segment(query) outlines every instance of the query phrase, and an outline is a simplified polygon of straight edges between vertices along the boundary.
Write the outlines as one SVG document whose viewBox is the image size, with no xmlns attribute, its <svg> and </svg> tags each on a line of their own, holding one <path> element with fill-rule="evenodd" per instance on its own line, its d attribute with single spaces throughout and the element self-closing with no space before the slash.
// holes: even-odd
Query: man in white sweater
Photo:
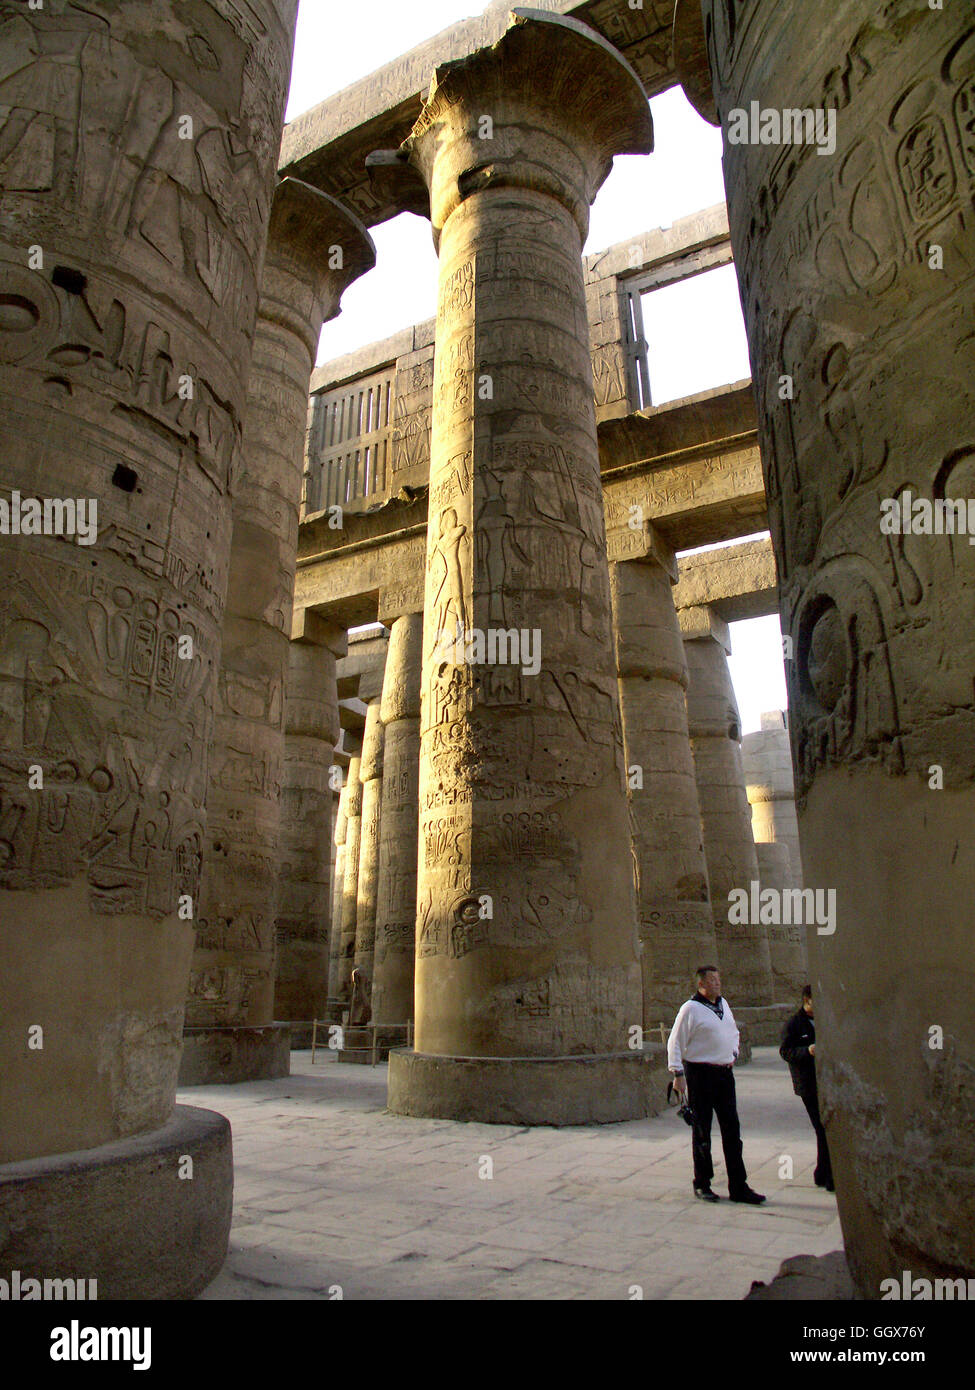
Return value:
<svg viewBox="0 0 975 1390">
<path fill-rule="evenodd" d="M 714 1172 L 711 1154 L 712 1116 L 718 1117 L 729 1184 L 729 1199 L 734 1202 L 758 1205 L 767 1199 L 749 1188 L 743 1159 L 733 1068 L 739 1052 L 740 1034 L 729 1005 L 722 997 L 718 967 L 708 964 L 697 969 L 697 993 L 680 1007 L 668 1040 L 668 1062 L 677 1094 L 687 1097 L 693 1115 L 692 1140 L 695 1197 L 712 1203 L 721 1200 L 710 1188 Z"/>
</svg>

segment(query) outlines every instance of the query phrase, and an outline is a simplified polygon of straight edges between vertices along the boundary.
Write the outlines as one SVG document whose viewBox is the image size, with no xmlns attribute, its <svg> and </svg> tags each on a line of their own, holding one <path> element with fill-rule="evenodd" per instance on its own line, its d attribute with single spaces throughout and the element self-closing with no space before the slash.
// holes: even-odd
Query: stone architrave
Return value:
<svg viewBox="0 0 975 1390">
<path fill-rule="evenodd" d="M 0 475 L 0 735 L 0 973 L 4 994 L 0 1026 L 0 1266 L 26 1277 L 96 1276 L 101 1298 L 193 1297 L 215 1275 L 225 1255 L 233 1189 L 229 1129 L 222 1117 L 174 1104 L 205 820 L 206 762 L 251 348 L 297 0 L 253 0 L 247 16 L 224 4 L 117 1 L 110 5 L 4 5 L 0 30 Z M 177 1155 L 193 1157 L 195 1182 L 176 1182 Z"/>
<path fill-rule="evenodd" d="M 342 933 L 342 919 L 344 896 L 347 823 L 347 786 L 343 785 L 339 793 L 334 819 L 334 856 L 332 864 L 332 886 L 331 919 L 329 950 L 328 1001 L 338 998 L 338 986 Z"/>
<path fill-rule="evenodd" d="M 278 877 L 278 840 L 285 751 L 284 721 L 308 389 L 322 323 L 337 315 L 343 290 L 375 263 L 373 240 L 357 220 L 331 198 L 293 179 L 278 184 L 272 209 L 244 427 L 243 468 L 233 505 L 233 534 L 209 773 L 208 824 L 180 1080 L 185 1085 L 257 1079 L 289 1072 L 289 1040 L 286 1025 L 274 1025 L 274 938 Z"/>
<path fill-rule="evenodd" d="M 648 1035 L 661 1023 L 671 1023 L 678 1007 L 693 990 L 695 968 L 714 961 L 717 955 L 696 779 L 689 737 L 686 701 L 687 667 L 672 591 L 677 563 L 659 547 L 647 560 L 618 562 L 610 566 L 620 701 L 637 873 L 645 1029 Z"/>
<path fill-rule="evenodd" d="M 373 990 L 373 1022 L 377 1024 L 403 1024 L 414 1018 L 414 976 L 418 833 L 418 786 L 420 743 L 420 694 L 423 614 L 416 613 L 398 617 L 392 624 L 384 676 L 381 711 L 384 733 L 383 788 Z"/>
<path fill-rule="evenodd" d="M 634 74 L 611 46 L 586 27 L 534 11 L 517 11 L 496 45 L 440 69 L 404 152 L 427 184 L 440 263 L 423 657 L 416 969 L 416 1051 L 390 1053 L 389 1106 L 393 1111 L 497 1122 L 579 1123 L 647 1113 L 645 1058 L 626 1047 L 642 1018 L 637 934 L 581 251 L 592 201 L 617 153 L 650 151 L 652 128 L 647 101 Z"/>
<path fill-rule="evenodd" d="M 745 735 L 742 740 L 742 758 L 748 799 L 751 807 L 753 835 L 757 844 L 775 842 L 784 844 L 788 851 L 794 881 L 790 886 L 802 887 L 802 867 L 799 843 L 791 749 L 785 714 L 781 711 L 772 711 L 761 716 L 762 730 Z"/>
<path fill-rule="evenodd" d="M 346 824 L 345 829 L 342 909 L 340 923 L 338 970 L 334 996 L 347 1004 L 351 997 L 351 977 L 355 962 L 355 951 L 361 826 L 362 786 L 360 779 L 360 754 L 350 758 L 345 791 Z"/>
<path fill-rule="evenodd" d="M 975 547 L 945 524 L 948 505 L 975 497 L 975 357 L 974 353 L 975 37 L 970 6 L 894 0 L 877 12 L 856 0 L 835 0 L 826 26 L 811 5 L 755 0 L 732 30 L 726 0 L 704 0 L 716 103 L 725 123 L 725 170 L 731 230 L 751 351 L 784 632 L 793 645 L 786 665 L 804 880 L 836 895 L 835 932 L 808 932 L 817 1021 L 817 1066 L 849 1266 L 861 1297 L 877 1299 L 885 1278 L 975 1277 L 975 1020 L 964 981 L 975 962 L 975 858 L 969 849 L 975 810 Z M 730 116 L 758 107 L 835 113 L 831 157 L 807 145 L 731 144 Z M 782 377 L 794 385 L 783 400 Z"/>
<path fill-rule="evenodd" d="M 381 698 L 377 696 L 368 702 L 359 773 L 362 788 L 359 863 L 356 902 L 356 926 L 354 964 L 364 972 L 366 990 L 370 997 L 373 978 L 380 851 L 383 772 L 383 726 L 381 718 Z"/>
<path fill-rule="evenodd" d="M 680 610 L 680 621 L 688 667 L 687 714 L 697 784 L 719 962 L 725 989 L 737 1006 L 769 1005 L 774 1002 L 767 927 L 751 920 L 751 885 L 760 879 L 742 768 L 740 718 L 727 660 L 731 648 L 727 625 L 705 607 Z M 744 890 L 749 897 L 744 922 L 729 922 L 731 890 Z"/>
<path fill-rule="evenodd" d="M 346 649 L 346 632 L 304 611 L 289 649 L 285 718 L 284 780 L 281 807 L 276 928 L 277 942 L 274 1015 L 277 1020 L 306 1023 L 325 1016 L 328 998 L 331 903 L 330 877 L 333 807 L 331 779 L 335 746 L 340 733 L 335 661 Z M 304 1029 L 301 1045 L 307 1045 Z M 297 1045 L 292 1027 L 292 1046 Z"/>
</svg>

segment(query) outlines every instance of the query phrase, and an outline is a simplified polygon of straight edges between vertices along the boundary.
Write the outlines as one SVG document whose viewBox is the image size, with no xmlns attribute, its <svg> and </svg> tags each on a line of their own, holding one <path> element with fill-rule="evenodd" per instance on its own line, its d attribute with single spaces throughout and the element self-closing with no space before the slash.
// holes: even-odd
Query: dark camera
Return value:
<svg viewBox="0 0 975 1390">
<path fill-rule="evenodd" d="M 677 1113 L 685 1122 L 689 1126 L 693 1126 L 695 1121 L 695 1117 L 689 1104 L 684 1100 L 677 1108 Z M 670 1105 L 672 1095 L 678 1095 L 675 1091 L 673 1082 L 669 1082 L 667 1089 L 667 1104 Z"/>
</svg>

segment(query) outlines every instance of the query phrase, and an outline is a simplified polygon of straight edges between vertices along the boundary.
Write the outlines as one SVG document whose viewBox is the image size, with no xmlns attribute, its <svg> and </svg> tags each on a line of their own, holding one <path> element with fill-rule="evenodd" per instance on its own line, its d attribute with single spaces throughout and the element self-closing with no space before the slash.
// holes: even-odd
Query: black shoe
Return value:
<svg viewBox="0 0 975 1390">
<path fill-rule="evenodd" d="M 729 1198 L 732 1202 L 753 1205 L 760 1205 L 766 1201 L 766 1197 L 752 1190 L 747 1186 L 737 1192 L 733 1193 L 729 1192 Z"/>
<path fill-rule="evenodd" d="M 718 1194 L 714 1193 L 710 1187 L 699 1187 L 695 1185 L 693 1189 L 695 1197 L 704 1201 L 712 1203 L 716 1203 L 721 1200 Z"/>
</svg>

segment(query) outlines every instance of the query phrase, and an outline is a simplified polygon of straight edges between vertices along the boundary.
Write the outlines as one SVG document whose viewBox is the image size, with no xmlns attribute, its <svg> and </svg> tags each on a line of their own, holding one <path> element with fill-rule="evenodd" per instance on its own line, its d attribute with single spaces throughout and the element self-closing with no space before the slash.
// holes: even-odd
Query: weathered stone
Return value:
<svg viewBox="0 0 975 1390">
<path fill-rule="evenodd" d="M 395 215 L 402 205 L 381 194 L 365 172 L 365 156 L 379 144 L 394 145 L 403 140 L 422 111 L 432 69 L 446 61 L 462 59 L 497 41 L 505 31 L 511 7 L 508 0 L 492 0 L 483 13 L 461 21 L 293 120 L 285 129 L 280 158 L 281 170 L 309 181 L 349 203 L 370 227 Z M 530 14 L 549 10 L 581 20 L 622 52 L 638 75 L 647 96 L 663 91 L 676 80 L 671 59 L 672 0 L 645 0 L 623 4 L 613 0 L 539 0 Z"/>
<path fill-rule="evenodd" d="M 597 450 L 581 256 L 591 202 L 616 153 L 651 148 L 650 114 L 634 76 L 611 48 L 583 27 L 522 13 L 493 48 L 441 69 L 406 149 L 431 191 L 431 215 L 441 260 L 430 487 L 437 504 L 429 526 L 422 699 L 416 990 L 416 1053 L 433 1055 L 442 1074 L 469 1058 L 549 1058 L 554 1072 L 573 1054 L 614 1054 L 614 1065 L 639 1073 L 640 1057 L 626 1053 L 628 1031 L 641 1017 L 636 935 Z M 508 652 L 507 666 L 466 645 L 471 632 L 523 630 L 539 655 Z M 485 1121 L 499 1118 L 499 1090 L 486 1084 L 465 1094 L 466 1107 Z M 637 1084 L 617 1092 L 619 1118 L 636 1113 Z M 398 1088 L 407 1072 L 391 1070 L 389 1107 L 408 1102 Z M 507 1062 L 505 1084 L 517 1088 L 518 1064 Z M 493 139 L 480 139 L 488 115 Z"/>
<path fill-rule="evenodd" d="M 254 0 L 248 19 L 223 5 L 142 4 L 118 0 L 110 6 L 3 6 L 0 112 L 0 375 L 3 475 L 12 497 L 58 499 L 48 534 L 5 533 L 0 551 L 0 731 L 3 735 L 0 966 L 3 983 L 0 1163 L 9 1164 L 159 1133 L 172 1116 L 192 934 L 187 907 L 197 896 L 205 818 L 206 765 L 231 533 L 231 493 L 240 462 L 241 424 L 296 7 L 295 0 Z M 179 1186 L 163 1163 L 147 1161 L 140 1201 L 175 1216 Z M 17 1254 L 37 1269 L 56 1257 L 56 1237 L 34 1225 Z M 187 1249 L 170 1268 L 169 1292 L 198 1287 L 201 1267 Z M 64 1192 L 64 1204 L 78 1211 L 93 1190 L 83 1178 Z M 141 1252 L 142 1276 L 115 1280 L 116 1297 L 143 1286 L 150 1260 Z M 93 1261 L 120 1269 L 109 1231 Z M 163 64 L 152 36 L 166 33 Z M 48 1170 L 53 1192 L 65 1176 Z"/>
<path fill-rule="evenodd" d="M 778 613 L 777 576 L 771 539 L 767 539 L 747 541 L 681 557 L 679 579 L 673 593 L 677 609 L 705 605 L 727 624 Z"/>
<path fill-rule="evenodd" d="M 375 262 L 374 246 L 362 225 L 331 198 L 289 178 L 278 185 L 272 210 L 244 428 L 244 467 L 234 502 L 232 551 L 219 674 L 208 801 L 210 809 L 194 961 L 186 1012 L 186 1026 L 212 1031 L 221 1027 L 262 1028 L 273 1021 L 275 928 L 277 909 L 280 806 L 285 762 L 285 693 L 288 668 L 307 391 L 322 323 L 337 314 L 343 290 Z M 334 245 L 342 247 L 342 258 L 329 257 Z"/>
<path fill-rule="evenodd" d="M 730 645 L 726 626 L 705 608 L 680 610 L 688 668 L 687 713 L 697 784 L 717 946 L 724 987 L 738 1005 L 762 1005 L 774 1002 L 767 931 L 759 922 L 734 923 L 729 920 L 730 894 L 734 889 L 749 892 L 751 883 L 758 883 L 758 868 L 741 760 L 740 719 L 727 661 Z"/>
<path fill-rule="evenodd" d="M 179 1078 L 180 1088 L 264 1080 L 289 1075 L 291 1043 L 290 1025 L 286 1023 L 273 1023 L 250 1027 L 185 1028 Z"/>
<path fill-rule="evenodd" d="M 334 994 L 347 1003 L 350 997 L 352 971 L 354 967 L 361 827 L 362 789 L 360 778 L 361 755 L 355 755 L 350 759 L 345 790 L 345 806 L 346 822 L 343 891 L 338 968 Z"/>
<path fill-rule="evenodd" d="M 368 704 L 359 773 L 362 790 L 359 862 L 354 963 L 364 973 L 370 998 L 374 969 L 377 901 L 380 859 L 380 836 L 383 790 L 383 724 L 380 716 L 381 699 L 375 695 Z"/>
<path fill-rule="evenodd" d="M 331 906 L 330 872 L 333 810 L 331 771 L 339 728 L 335 670 L 337 655 L 345 651 L 345 633 L 323 623 L 316 634 L 320 640 L 293 640 L 289 646 L 285 717 L 284 773 L 279 842 L 274 1015 L 280 1021 L 305 1022 L 324 1015 L 328 1001 Z"/>
<path fill-rule="evenodd" d="M 376 918 L 375 966 L 372 998 L 375 1024 L 402 1024 L 414 1018 L 414 978 L 419 796 L 418 791 L 420 740 L 420 688 L 422 657 L 422 612 L 398 618 L 392 626 L 386 662 L 381 710 L 384 732 L 383 795 L 381 817 L 379 878 Z"/>
<path fill-rule="evenodd" d="M 812 145 L 725 144 L 725 169 L 731 227 L 759 404 L 771 527 L 780 576 L 783 631 L 793 642 L 794 660 L 786 665 L 805 881 L 836 890 L 836 933 L 809 937 L 817 1022 L 820 1092 L 851 1272 L 860 1295 L 876 1299 L 882 1278 L 975 1275 L 975 1092 L 975 1024 L 966 990 L 957 986 L 972 961 L 975 857 L 965 851 L 975 810 L 972 677 L 975 666 L 974 552 L 966 536 L 884 530 L 880 503 L 908 491 L 927 502 L 970 497 L 973 483 L 972 200 L 975 176 L 971 118 L 975 55 L 970 6 L 933 8 L 902 0 L 869 11 L 857 0 L 836 0 L 825 27 L 811 7 L 759 0 L 733 32 L 724 0 L 704 0 L 717 108 L 727 122 L 732 110 L 806 108 L 835 113 L 835 154 L 821 159 Z"/>
<path fill-rule="evenodd" d="M 716 959 L 716 944 L 685 698 L 687 679 L 686 662 L 672 594 L 672 571 L 654 560 L 613 564 L 610 570 L 622 721 L 637 878 L 643 988 L 643 1026 L 647 1030 L 668 1022 L 691 991 L 695 969 Z"/>
<path fill-rule="evenodd" d="M 345 885 L 345 870 L 347 823 L 347 783 L 340 791 L 335 812 L 333 837 L 334 841 L 334 858 L 332 868 L 332 894 L 329 960 L 328 995 L 330 1000 L 338 998 L 338 985 L 340 969 L 342 938 L 342 921 Z"/>
<path fill-rule="evenodd" d="M 396 1097 L 396 1113 L 426 1117 L 516 1125 L 572 1126 L 611 1123 L 623 1118 L 642 1118 L 659 1113 L 665 1107 L 667 1078 L 666 1050 L 660 1045 L 647 1044 L 642 1050 L 628 1055 L 514 1058 L 510 1057 L 445 1057 L 392 1048 L 389 1052 L 390 1095 Z"/>
<path fill-rule="evenodd" d="M 98 1300 L 194 1299 L 215 1277 L 226 1259 L 233 1205 L 233 1163 L 231 1129 L 227 1119 L 213 1111 L 178 1105 L 162 1127 L 89 1149 L 10 1163 L 0 1168 L 0 1258 L 6 1279 L 14 1269 L 24 1279 L 96 1279 Z M 188 1160 L 192 1162 L 192 1178 L 179 1179 L 180 1170 L 188 1171 Z"/>
</svg>

